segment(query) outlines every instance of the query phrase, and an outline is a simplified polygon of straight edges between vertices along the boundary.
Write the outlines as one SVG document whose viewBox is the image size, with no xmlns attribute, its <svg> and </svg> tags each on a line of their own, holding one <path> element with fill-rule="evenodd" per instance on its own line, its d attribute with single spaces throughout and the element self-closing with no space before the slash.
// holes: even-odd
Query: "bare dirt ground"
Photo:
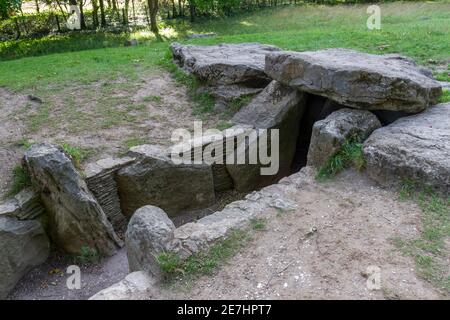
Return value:
<svg viewBox="0 0 450 320">
<path fill-rule="evenodd" d="M 195 280 L 183 281 L 161 286 L 155 295 L 139 298 L 156 299 L 442 299 L 447 297 L 417 275 L 413 259 L 405 256 L 394 246 L 393 239 L 399 237 L 407 239 L 415 238 L 421 230 L 421 210 L 413 201 L 400 201 L 397 192 L 378 187 L 363 174 L 348 170 L 329 182 L 319 183 L 312 179 L 289 197 L 298 204 L 298 210 L 281 214 L 275 210 L 265 213 L 267 223 L 263 231 L 252 231 L 252 240 L 227 263 L 211 276 L 203 276 Z M 50 262 L 33 271 L 19 283 L 9 299 L 85 299 L 100 289 L 105 288 L 123 278 L 128 270 L 125 250 L 105 261 L 99 266 L 82 269 L 82 290 L 68 290 L 65 285 L 66 274 L 50 274 L 55 267 L 65 271 L 65 262 Z M 367 286 L 367 278 L 371 271 L 369 267 L 380 267 L 381 289 L 369 290 Z"/>
<path fill-rule="evenodd" d="M 401 254 L 392 241 L 398 237 L 409 239 L 416 237 L 421 229 L 421 211 L 416 204 L 410 201 L 399 201 L 397 192 L 378 187 L 365 176 L 353 171 L 348 171 L 338 176 L 334 181 L 319 183 L 312 180 L 291 196 L 298 205 L 298 210 L 281 215 L 274 211 L 268 213 L 268 221 L 264 231 L 255 231 L 251 242 L 214 276 L 204 276 L 193 282 L 175 284 L 161 290 L 158 298 L 175 299 L 439 299 L 445 297 L 428 283 L 416 275 L 414 260 Z M 379 267 L 381 272 L 381 290 L 369 290 L 367 286 L 367 276 L 373 272 L 368 267 Z M 312 227 L 318 230 L 311 234 Z"/>
<path fill-rule="evenodd" d="M 177 128 L 193 128 L 193 121 L 200 118 L 193 115 L 193 106 L 188 97 L 185 87 L 178 85 L 166 72 L 153 70 L 148 75 L 143 73 L 139 79 L 122 79 L 111 81 L 106 80 L 90 84 L 75 84 L 71 87 L 54 85 L 18 93 L 0 86 L 0 200 L 8 191 L 11 184 L 13 167 L 19 164 L 25 150 L 23 146 L 24 142 L 42 142 L 65 143 L 83 150 L 89 161 L 111 156 L 117 156 L 127 150 L 130 145 L 148 143 L 169 145 L 172 131 Z M 214 128 L 220 116 L 212 115 L 203 120 L 205 128 Z"/>
</svg>

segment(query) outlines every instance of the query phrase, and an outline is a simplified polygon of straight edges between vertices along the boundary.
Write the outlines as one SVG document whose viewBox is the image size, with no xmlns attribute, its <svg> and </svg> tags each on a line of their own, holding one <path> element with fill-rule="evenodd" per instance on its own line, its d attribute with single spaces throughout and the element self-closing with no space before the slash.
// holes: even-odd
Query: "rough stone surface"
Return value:
<svg viewBox="0 0 450 320">
<path fill-rule="evenodd" d="M 17 194 L 12 198 L 8 199 L 0 204 L 0 215 L 15 217 L 21 220 L 30 220 L 34 219 L 38 217 L 44 213 L 45 209 L 42 205 L 39 194 L 31 188 L 25 188 Z"/>
<path fill-rule="evenodd" d="M 274 183 L 291 172 L 291 168 L 295 153 L 301 118 L 305 109 L 306 95 L 292 88 L 287 87 L 276 81 L 272 81 L 269 85 L 246 106 L 241 109 L 232 119 L 236 123 L 250 125 L 258 129 L 279 129 L 279 169 L 276 175 L 261 175 L 260 169 L 262 164 L 233 164 L 227 163 L 227 168 L 234 182 L 235 188 L 239 191 L 249 191 Z M 251 143 L 257 143 L 258 139 L 252 139 L 247 142 L 241 142 L 248 144 L 245 148 L 238 147 L 238 152 L 240 156 L 244 152 L 248 155 Z"/>
<path fill-rule="evenodd" d="M 156 149 L 155 152 L 147 152 L 135 163 L 125 167 L 118 172 L 117 176 L 117 180 L 121 202 L 122 211 L 126 216 L 130 216 L 139 208 L 146 205 L 154 205 L 160 207 L 164 210 L 171 216 L 175 216 L 184 210 L 198 209 L 207 207 L 215 202 L 213 178 L 211 166 L 203 164 L 175 164 L 165 153 L 161 154 Z"/>
<path fill-rule="evenodd" d="M 389 125 L 375 131 L 364 143 L 364 152 L 367 162 L 367 171 L 373 179 L 384 185 L 396 185 L 406 178 L 413 180 L 422 184 L 427 184 L 435 187 L 445 192 L 450 192 L 450 103 L 435 105 L 422 113 L 400 119 Z"/>
<path fill-rule="evenodd" d="M 0 216 L 0 299 L 4 299 L 7 295 L 14 287 L 19 280 L 32 268 L 44 262 L 48 258 L 50 245 L 46 234 L 40 223 L 36 221 L 20 221 L 13 217 Z"/>
<path fill-rule="evenodd" d="M 396 55 L 388 55 L 380 56 L 344 49 L 329 49 L 312 52 L 281 52 L 268 54 L 266 58 L 266 73 L 283 84 L 291 86 L 307 92 L 328 97 L 344 105 L 362 109 L 405 111 L 412 113 L 418 112 L 435 103 L 443 92 L 440 83 L 433 79 L 429 71 L 416 65 L 412 60 Z"/>
<path fill-rule="evenodd" d="M 202 80 L 207 82 L 211 85 L 221 85 L 242 84 L 251 87 L 263 87 L 271 81 L 264 71 L 265 55 L 268 53 L 281 50 L 273 46 L 263 45 L 256 43 L 230 44 L 222 44 L 209 46 L 183 45 L 176 43 L 172 43 L 171 48 L 175 62 L 186 71 L 194 74 Z"/>
<path fill-rule="evenodd" d="M 150 206 L 146 206 L 137 210 L 130 220 L 126 233 L 125 240 L 130 271 L 146 271 L 151 274 L 159 276 L 160 271 L 156 264 L 155 257 L 160 253 L 166 250 L 168 243 L 173 239 L 175 226 L 164 211 L 158 207 Z"/>
<path fill-rule="evenodd" d="M 158 282 L 156 278 L 143 271 L 136 271 L 138 272 L 133 272 L 127 275 L 125 279 L 101 291 L 88 299 L 91 300 L 140 300 L 144 299 L 146 300 L 158 297 L 153 292 Z"/>
<path fill-rule="evenodd" d="M 314 171 L 309 167 L 305 167 L 299 172 L 287 178 L 280 180 L 278 184 L 271 185 L 264 188 L 259 191 L 255 191 L 246 196 L 245 200 L 236 201 L 226 206 L 223 210 L 204 217 L 195 222 L 187 223 L 175 229 L 173 238 L 168 245 L 169 249 L 178 254 L 182 258 L 186 258 L 193 254 L 202 250 L 206 250 L 211 244 L 228 236 L 232 230 L 240 229 L 248 225 L 251 220 L 259 215 L 266 210 L 272 208 L 280 212 L 288 212 L 295 209 L 298 205 L 289 199 L 289 193 L 302 184 L 302 182 Z"/>
<path fill-rule="evenodd" d="M 90 192 L 82 178 L 69 159 L 60 148 L 50 144 L 36 144 L 26 151 L 24 161 L 30 173 L 33 182 L 39 189 L 42 201 L 47 211 L 50 235 L 53 241 L 69 253 L 79 253 L 82 246 L 87 246 L 97 250 L 101 255 L 111 255 L 116 252 L 116 248 L 122 245 L 122 241 L 118 238 L 101 207 Z"/>
<path fill-rule="evenodd" d="M 88 164 L 86 167 L 85 174 L 86 178 L 85 180 L 89 189 L 93 194 L 101 206 L 108 219 L 116 230 L 121 230 L 126 226 L 127 221 L 121 210 L 117 186 L 115 179 L 116 172 L 126 165 L 131 163 L 135 159 L 130 157 L 125 157 L 116 159 L 110 158 L 102 159 L 94 163 Z"/>
<path fill-rule="evenodd" d="M 347 139 L 353 136 L 357 136 L 364 141 L 375 129 L 382 127 L 376 116 L 369 111 L 344 108 L 330 114 L 326 119 L 318 121 L 314 124 L 311 139 L 308 155 L 308 165 L 319 167 L 325 163 L 327 159 L 337 152 L 342 146 Z"/>
</svg>

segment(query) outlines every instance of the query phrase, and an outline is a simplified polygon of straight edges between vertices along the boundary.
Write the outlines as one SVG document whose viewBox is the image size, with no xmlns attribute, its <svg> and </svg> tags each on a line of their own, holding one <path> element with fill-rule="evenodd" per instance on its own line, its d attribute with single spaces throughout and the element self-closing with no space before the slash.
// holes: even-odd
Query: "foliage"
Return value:
<svg viewBox="0 0 450 320">
<path fill-rule="evenodd" d="M 13 179 L 11 187 L 8 193 L 8 196 L 14 195 L 16 194 L 25 188 L 29 186 L 31 186 L 31 179 L 28 172 L 20 165 L 18 165 L 14 167 L 13 172 Z"/>
<path fill-rule="evenodd" d="M 450 90 L 443 90 L 443 94 L 442 95 L 439 99 L 439 103 L 443 103 L 450 102 Z"/>
<path fill-rule="evenodd" d="M 11 14 L 12 13 L 20 10 L 22 4 L 22 0 L 1 0 L 0 3 L 0 18 L 7 19 Z"/>
<path fill-rule="evenodd" d="M 156 256 L 156 261 L 161 269 L 165 274 L 167 278 L 172 279 L 177 276 L 190 277 L 203 274 L 210 274 L 219 266 L 223 264 L 231 258 L 238 250 L 246 245 L 250 238 L 247 232 L 243 230 L 234 230 L 224 239 L 214 244 L 206 251 L 201 251 L 190 256 L 185 260 L 181 259 L 177 254 L 173 253 L 164 252 Z"/>
<path fill-rule="evenodd" d="M 86 160 L 89 155 L 89 151 L 78 147 L 72 146 L 70 144 L 66 143 L 62 143 L 61 146 L 65 153 L 70 156 L 73 162 L 75 167 L 80 168 L 83 161 Z"/>
<path fill-rule="evenodd" d="M 94 264 L 99 262 L 100 260 L 100 256 L 97 250 L 88 246 L 82 246 L 79 253 L 74 257 L 75 263 L 78 263 L 83 265 Z"/>
<path fill-rule="evenodd" d="M 356 136 L 352 136 L 350 139 L 345 140 L 340 150 L 328 159 L 325 163 L 319 170 L 316 176 L 317 181 L 324 180 L 334 176 L 338 173 L 347 168 L 352 166 L 359 170 L 363 169 L 365 165 L 365 161 L 362 149 L 363 145 L 360 138 Z"/>
</svg>

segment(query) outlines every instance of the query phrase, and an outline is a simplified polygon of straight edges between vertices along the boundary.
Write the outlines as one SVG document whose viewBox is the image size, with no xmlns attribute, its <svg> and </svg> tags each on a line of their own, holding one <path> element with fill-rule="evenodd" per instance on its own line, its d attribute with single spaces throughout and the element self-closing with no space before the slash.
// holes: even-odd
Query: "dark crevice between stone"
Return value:
<svg viewBox="0 0 450 320">
<path fill-rule="evenodd" d="M 315 122 L 324 119 L 333 112 L 345 107 L 329 99 L 324 97 L 311 94 L 308 94 L 306 105 L 306 109 L 300 122 L 299 127 L 300 131 L 298 137 L 295 156 L 291 168 L 291 173 L 295 173 L 301 170 L 307 163 L 307 156 L 310 144 L 313 126 Z"/>
</svg>

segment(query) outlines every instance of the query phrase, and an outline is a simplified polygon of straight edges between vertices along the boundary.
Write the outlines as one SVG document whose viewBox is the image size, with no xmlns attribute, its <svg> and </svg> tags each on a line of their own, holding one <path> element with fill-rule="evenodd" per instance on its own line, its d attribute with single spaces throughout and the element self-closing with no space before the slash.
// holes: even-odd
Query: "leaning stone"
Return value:
<svg viewBox="0 0 450 320">
<path fill-rule="evenodd" d="M 90 300 L 146 300 L 158 298 L 156 289 L 159 280 L 153 276 L 143 271 L 137 271 L 129 274 L 121 281 L 107 288 L 102 290 L 88 299 Z"/>
<path fill-rule="evenodd" d="M 171 48 L 175 62 L 186 71 L 191 73 L 211 85 L 226 85 L 239 84 L 251 87 L 264 87 L 270 82 L 270 78 L 264 72 L 265 56 L 268 53 L 281 50 L 273 46 L 263 45 L 256 43 L 230 44 L 223 44 L 207 46 L 189 45 L 182 45 L 178 43 L 172 43 Z"/>
<path fill-rule="evenodd" d="M 347 139 L 356 136 L 363 141 L 376 129 L 382 127 L 376 116 L 369 111 L 345 108 L 334 112 L 325 119 L 318 121 L 314 124 L 308 154 L 308 158 L 307 165 L 319 167 L 324 164 L 327 160 L 339 150 Z"/>
<path fill-rule="evenodd" d="M 411 113 L 415 113 L 423 110 L 437 101 L 442 92 L 441 86 L 425 68 L 417 66 L 412 60 L 395 55 L 373 55 L 345 49 L 329 49 L 312 52 L 277 52 L 268 54 L 266 58 L 266 73 L 282 83 L 310 93 L 325 96 L 344 105 L 360 109 L 405 111 Z"/>
<path fill-rule="evenodd" d="M 173 239 L 174 235 L 175 226 L 163 210 L 157 207 L 149 205 L 141 208 L 136 211 L 130 220 L 125 237 L 125 240 L 130 271 L 146 271 L 153 275 L 160 276 L 161 272 L 156 260 L 157 255 L 163 252 L 167 249 L 167 244 Z"/>
<path fill-rule="evenodd" d="M 95 249 L 102 255 L 111 255 L 116 252 L 116 248 L 122 245 L 122 241 L 118 238 L 101 207 L 88 189 L 86 184 L 70 160 L 61 149 L 52 144 L 35 144 L 25 153 L 24 161 L 34 184 L 39 189 L 42 201 L 47 211 L 51 239 L 69 253 L 79 253 L 82 247 L 86 246 Z"/>
<path fill-rule="evenodd" d="M 306 95 L 292 88 L 287 87 L 276 81 L 272 81 L 269 85 L 246 106 L 241 109 L 233 118 L 233 122 L 243 124 L 250 125 L 258 129 L 268 129 L 268 134 L 273 129 L 279 129 L 279 169 L 277 173 L 273 175 L 261 175 L 260 169 L 263 165 L 259 164 L 250 164 L 248 160 L 245 164 L 235 164 L 227 162 L 227 168 L 234 182 L 235 188 L 239 191 L 249 191 L 274 183 L 284 176 L 290 174 L 292 163 L 294 158 L 301 119 L 305 109 Z M 271 144 L 271 140 L 261 135 L 257 138 L 253 138 L 246 142 L 244 140 L 238 148 L 238 156 L 245 156 L 247 160 L 252 144 L 256 146 L 259 139 L 265 139 Z M 245 148 L 242 144 L 246 144 Z"/>
<path fill-rule="evenodd" d="M 35 221 L 20 221 L 13 217 L 0 216 L 0 299 L 4 299 L 22 277 L 34 267 L 45 262 L 49 254 L 50 243 L 44 230 L 39 222 Z"/>
<path fill-rule="evenodd" d="M 171 216 L 175 216 L 183 210 L 187 210 L 198 209 L 207 207 L 215 202 L 214 186 L 211 166 L 203 164 L 175 164 L 165 153 L 161 154 L 155 153 L 147 153 L 138 161 L 120 170 L 117 175 L 117 180 L 121 202 L 122 212 L 129 217 L 140 207 L 151 204 L 160 207 L 167 212 Z"/>
<path fill-rule="evenodd" d="M 410 179 L 422 185 L 429 185 L 444 192 L 450 192 L 450 103 L 435 105 L 422 113 L 400 119 L 389 125 L 374 131 L 364 144 L 364 154 L 367 161 L 367 171 L 373 179 L 384 185 L 398 185 L 403 179 Z"/>
</svg>

